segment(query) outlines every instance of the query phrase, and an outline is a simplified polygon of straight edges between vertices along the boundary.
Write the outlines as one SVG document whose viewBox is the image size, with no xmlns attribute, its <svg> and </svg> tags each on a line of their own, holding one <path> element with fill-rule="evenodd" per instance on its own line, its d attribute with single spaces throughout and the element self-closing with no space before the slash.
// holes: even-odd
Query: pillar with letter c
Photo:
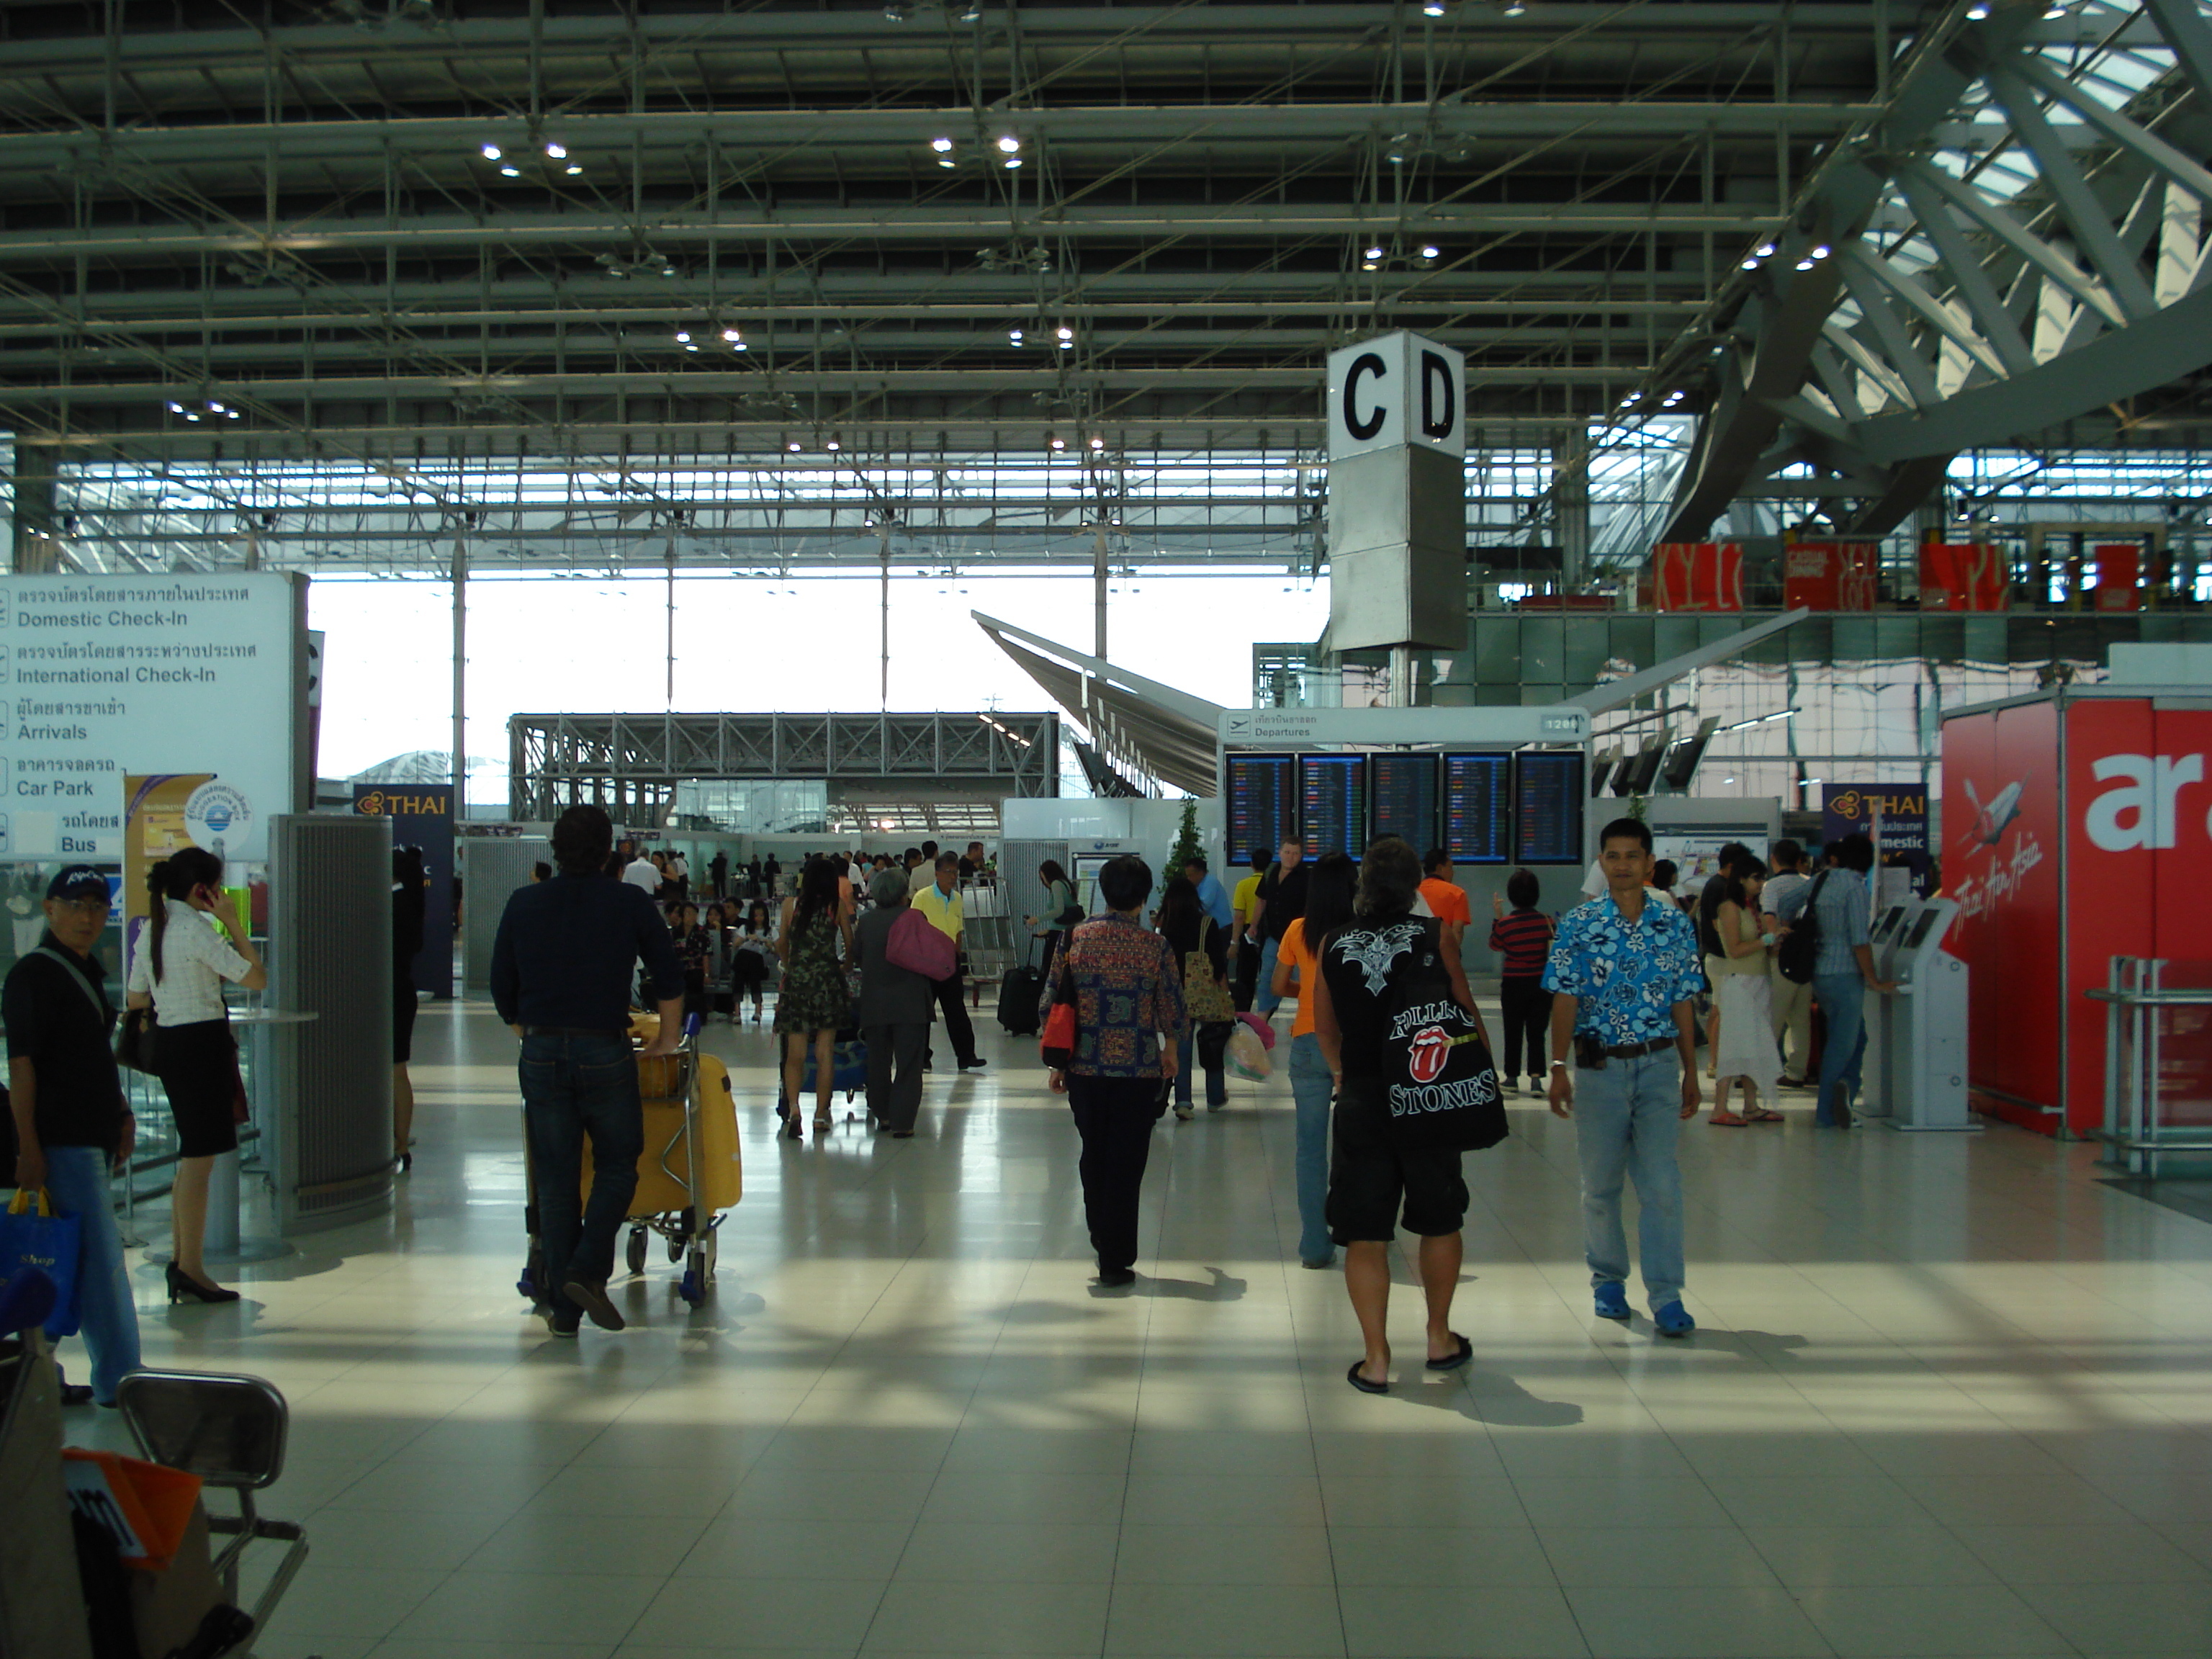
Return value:
<svg viewBox="0 0 2212 1659">
<path fill-rule="evenodd" d="M 1464 357 L 1449 348 L 1410 332 L 1395 332 L 1334 351 L 1328 362 L 1328 549 L 1331 565 L 1331 641 L 1337 650 L 1410 647 L 1463 648 L 1467 638 L 1464 453 L 1465 450 Z"/>
</svg>

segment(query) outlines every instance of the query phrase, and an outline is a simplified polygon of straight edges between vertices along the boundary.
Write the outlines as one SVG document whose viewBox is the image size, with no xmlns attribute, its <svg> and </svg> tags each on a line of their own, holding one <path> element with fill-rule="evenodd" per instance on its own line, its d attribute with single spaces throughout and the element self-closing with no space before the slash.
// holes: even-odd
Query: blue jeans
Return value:
<svg viewBox="0 0 2212 1659">
<path fill-rule="evenodd" d="M 1194 1098 L 1193 1065 L 1195 1047 L 1194 1032 L 1188 1030 L 1179 1040 L 1177 1047 L 1178 1067 L 1175 1085 L 1175 1102 L 1179 1109 L 1190 1109 Z M 1226 1104 L 1225 1063 L 1206 1071 L 1206 1098 L 1209 1108 L 1218 1108 Z"/>
<path fill-rule="evenodd" d="M 1610 1058 L 1602 1070 L 1576 1069 L 1572 1120 L 1577 1132 L 1583 1204 L 1586 1256 L 1594 1286 L 1626 1281 L 1629 1263 L 1620 1204 L 1625 1177 L 1633 1177 L 1639 1204 L 1638 1241 L 1644 1285 L 1654 1311 L 1679 1300 L 1685 1283 L 1682 1203 L 1677 1150 L 1680 1124 L 1681 1078 L 1679 1059 L 1673 1050 L 1629 1058 Z"/>
<path fill-rule="evenodd" d="M 1310 1032 L 1292 1037 L 1288 1072 L 1295 1107 L 1295 1178 L 1300 1223 L 1298 1253 L 1304 1261 L 1325 1262 L 1334 1255 L 1326 1213 L 1328 1179 L 1333 1079 L 1316 1035 Z"/>
<path fill-rule="evenodd" d="M 1270 938 L 1263 941 L 1256 983 L 1254 1006 L 1264 1018 L 1272 1016 L 1283 1000 L 1272 988 L 1279 953 L 1279 939 Z"/>
<path fill-rule="evenodd" d="M 1866 1045 L 1863 1014 L 1865 981 L 1856 969 L 1847 974 L 1816 975 L 1813 983 L 1814 997 L 1826 1023 L 1815 1116 L 1815 1122 L 1825 1125 L 1836 1121 L 1835 1108 L 1839 1100 L 1856 1099 L 1861 1087 L 1863 1059 Z"/>
<path fill-rule="evenodd" d="M 600 1036 L 529 1036 L 523 1039 L 519 1070 L 534 1178 L 540 1243 L 549 1284 L 537 1287 L 541 1296 L 560 1307 L 559 1287 L 574 1279 L 602 1285 L 612 1274 L 615 1240 L 637 1187 L 637 1164 L 644 1146 L 637 1063 L 626 1037 Z M 595 1168 L 588 1204 L 580 1200 L 582 1145 L 589 1134 Z"/>
<path fill-rule="evenodd" d="M 141 1353 L 137 1319 L 123 1245 L 112 1206 L 109 1156 L 97 1146 L 58 1146 L 45 1147 L 48 1199 L 56 1211 L 81 1218 L 80 1258 L 77 1281 L 82 1337 L 91 1358 L 91 1382 L 97 1401 L 112 1404 L 122 1376 L 141 1367 Z"/>
</svg>

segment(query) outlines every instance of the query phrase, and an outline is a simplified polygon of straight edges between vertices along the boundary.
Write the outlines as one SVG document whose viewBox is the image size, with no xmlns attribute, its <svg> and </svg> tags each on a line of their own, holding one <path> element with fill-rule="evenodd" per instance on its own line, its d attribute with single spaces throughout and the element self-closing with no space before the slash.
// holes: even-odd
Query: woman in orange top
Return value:
<svg viewBox="0 0 2212 1659">
<path fill-rule="evenodd" d="M 1326 1216 L 1333 1080 L 1315 1032 L 1312 998 L 1304 988 L 1315 983 L 1320 951 L 1329 933 L 1352 919 L 1358 871 L 1349 855 L 1335 852 L 1322 857 L 1310 870 L 1304 916 L 1290 924 L 1279 946 L 1272 989 L 1276 997 L 1297 996 L 1297 1012 L 1292 1026 L 1289 1071 L 1296 1111 L 1296 1183 L 1300 1218 L 1299 1257 L 1304 1267 L 1318 1270 L 1331 1266 L 1334 1256 Z"/>
</svg>

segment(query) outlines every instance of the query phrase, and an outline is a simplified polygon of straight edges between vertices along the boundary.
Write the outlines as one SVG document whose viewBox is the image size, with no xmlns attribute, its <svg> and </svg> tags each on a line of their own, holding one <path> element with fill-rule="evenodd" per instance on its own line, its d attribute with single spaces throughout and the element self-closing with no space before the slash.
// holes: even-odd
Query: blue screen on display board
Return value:
<svg viewBox="0 0 2212 1659">
<path fill-rule="evenodd" d="M 1514 756 L 1513 783 L 1516 860 L 1524 865 L 1581 864 L 1583 859 L 1584 757 L 1580 750 L 1529 750 Z"/>
<path fill-rule="evenodd" d="M 1445 845 L 1455 864 L 1504 864 L 1510 860 L 1510 754 L 1501 752 L 1447 754 L 1443 757 Z"/>
<path fill-rule="evenodd" d="M 1370 836 L 1395 836 L 1403 839 L 1423 854 L 1437 843 L 1439 756 L 1431 752 L 1376 753 L 1368 756 Z"/>
<path fill-rule="evenodd" d="M 1299 758 L 1303 833 L 1308 857 L 1316 857 L 1340 851 L 1357 859 L 1366 845 L 1365 757 L 1359 755 L 1305 755 Z"/>
<path fill-rule="evenodd" d="M 1231 863 L 1248 869 L 1255 852 L 1273 859 L 1284 839 L 1295 832 L 1297 812 L 1295 757 L 1289 755 L 1232 754 L 1228 757 L 1227 830 Z"/>
</svg>

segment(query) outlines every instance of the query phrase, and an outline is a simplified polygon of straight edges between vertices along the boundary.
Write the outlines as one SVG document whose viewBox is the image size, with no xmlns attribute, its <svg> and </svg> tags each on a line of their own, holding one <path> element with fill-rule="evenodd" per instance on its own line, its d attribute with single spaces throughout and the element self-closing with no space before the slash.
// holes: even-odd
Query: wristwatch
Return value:
<svg viewBox="0 0 2212 1659">
<path fill-rule="evenodd" d="M 1551 1069 L 1568 1069 L 1568 1061 L 1559 1059 L 1555 1059 L 1550 1061 Z"/>
</svg>

